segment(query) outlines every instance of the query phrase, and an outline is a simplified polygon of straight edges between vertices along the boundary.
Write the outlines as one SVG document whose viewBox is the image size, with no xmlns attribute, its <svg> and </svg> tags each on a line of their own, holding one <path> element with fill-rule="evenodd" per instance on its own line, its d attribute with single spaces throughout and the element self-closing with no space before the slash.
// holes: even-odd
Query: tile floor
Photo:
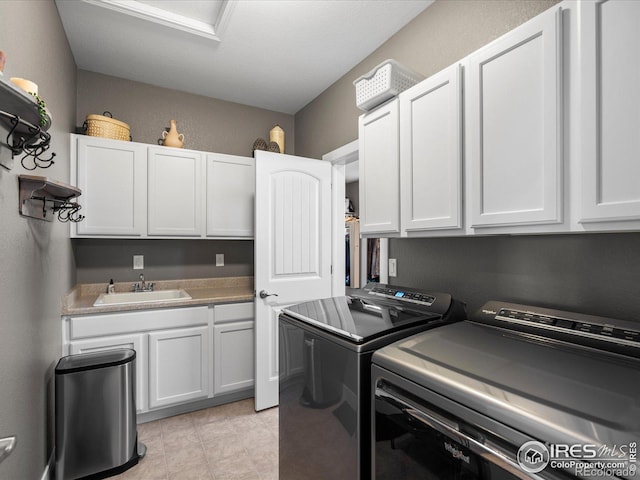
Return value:
<svg viewBox="0 0 640 480">
<path fill-rule="evenodd" d="M 253 398 L 241 401 L 138 425 L 139 440 L 147 445 L 147 454 L 138 464 L 122 474 L 111 478 L 124 480 L 278 480 L 278 407 L 255 413 Z"/>
</svg>

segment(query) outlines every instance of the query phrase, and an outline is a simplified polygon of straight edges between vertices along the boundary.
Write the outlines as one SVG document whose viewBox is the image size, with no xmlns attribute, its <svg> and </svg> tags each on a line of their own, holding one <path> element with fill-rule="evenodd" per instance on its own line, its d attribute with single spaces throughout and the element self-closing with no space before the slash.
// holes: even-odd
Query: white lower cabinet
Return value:
<svg viewBox="0 0 640 480">
<path fill-rule="evenodd" d="M 146 335 L 142 334 L 128 334 L 124 335 L 107 336 L 74 341 L 69 344 L 68 354 L 75 354 L 90 353 L 125 348 L 136 350 L 136 408 L 138 412 L 143 412 L 147 410 L 147 391 L 146 374 L 147 370 L 146 339 Z"/>
<path fill-rule="evenodd" d="M 250 320 L 214 326 L 214 353 L 215 357 L 214 366 L 215 370 L 214 377 L 214 394 L 218 394 L 252 387 L 254 383 L 254 321 Z"/>
<path fill-rule="evenodd" d="M 195 327 L 169 330 L 149 333 L 149 405 L 151 409 L 173 405 L 189 401 L 207 398 L 210 394 L 209 371 L 211 363 L 211 329 L 207 326 Z"/>
<path fill-rule="evenodd" d="M 212 355 L 212 323 L 207 306 L 183 308 L 169 308 L 152 310 L 119 312 L 69 317 L 63 317 L 63 354 L 74 354 L 123 348 L 133 348 L 136 352 L 136 409 L 141 413 L 195 399 L 206 398 L 211 395 L 210 367 Z"/>
<path fill-rule="evenodd" d="M 254 341 L 254 302 L 214 306 L 214 395 L 250 388 L 254 385 L 255 374 L 254 355 L 255 348 Z"/>
<path fill-rule="evenodd" d="M 249 389 L 254 385 L 254 302 L 229 304 L 108 313 L 62 318 L 63 330 L 63 355 L 129 348 L 136 351 L 136 407 L 138 412 L 160 411 L 165 408 Z"/>
</svg>

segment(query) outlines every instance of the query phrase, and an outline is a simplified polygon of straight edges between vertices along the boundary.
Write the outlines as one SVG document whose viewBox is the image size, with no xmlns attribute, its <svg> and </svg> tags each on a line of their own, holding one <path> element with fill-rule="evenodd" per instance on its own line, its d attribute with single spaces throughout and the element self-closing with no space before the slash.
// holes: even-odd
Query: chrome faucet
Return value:
<svg viewBox="0 0 640 480">
<path fill-rule="evenodd" d="M 139 279 L 140 277 L 140 282 L 134 283 L 132 285 L 132 291 L 137 292 L 146 292 L 153 291 L 154 286 L 153 282 L 146 283 L 143 274 L 140 274 Z"/>
</svg>

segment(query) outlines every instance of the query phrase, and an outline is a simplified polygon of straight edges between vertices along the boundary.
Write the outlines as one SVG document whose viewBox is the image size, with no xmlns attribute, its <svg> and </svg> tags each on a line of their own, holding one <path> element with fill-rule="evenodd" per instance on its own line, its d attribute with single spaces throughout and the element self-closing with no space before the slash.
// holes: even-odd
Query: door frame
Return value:
<svg viewBox="0 0 640 480">
<path fill-rule="evenodd" d="M 345 229 L 344 222 L 345 175 L 346 165 L 359 160 L 359 140 L 357 139 L 323 155 L 322 160 L 332 163 L 332 285 L 332 296 L 345 296 L 345 248 L 344 233 Z M 380 238 L 380 283 L 388 284 L 388 238 Z M 366 284 L 367 273 L 366 266 L 367 253 L 366 242 L 361 243 L 361 273 L 362 285 Z"/>
</svg>

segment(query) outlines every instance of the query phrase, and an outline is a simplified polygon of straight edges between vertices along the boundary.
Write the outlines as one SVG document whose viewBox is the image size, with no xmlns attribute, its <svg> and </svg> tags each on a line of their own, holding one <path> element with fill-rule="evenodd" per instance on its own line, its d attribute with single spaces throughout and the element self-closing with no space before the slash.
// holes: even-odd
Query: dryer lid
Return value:
<svg viewBox="0 0 640 480">
<path fill-rule="evenodd" d="M 419 385 L 535 437 L 555 442 L 566 441 L 606 444 L 622 443 L 640 440 L 640 360 L 552 339 L 465 321 L 420 333 L 379 350 L 372 355 L 374 363 Z"/>
</svg>

